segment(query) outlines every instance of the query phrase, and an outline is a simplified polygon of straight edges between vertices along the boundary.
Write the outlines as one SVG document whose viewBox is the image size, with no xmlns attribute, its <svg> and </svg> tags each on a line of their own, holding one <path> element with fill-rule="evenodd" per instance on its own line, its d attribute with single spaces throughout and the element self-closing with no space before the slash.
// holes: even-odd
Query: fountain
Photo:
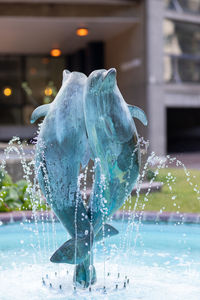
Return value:
<svg viewBox="0 0 200 300">
<path fill-rule="evenodd" d="M 88 78 L 83 73 L 63 71 L 63 84 L 55 99 L 51 104 L 43 105 L 34 111 L 31 118 L 32 123 L 40 117 L 45 116 L 38 138 L 36 153 L 36 172 L 40 186 L 49 204 L 72 238 L 64 243 L 52 256 L 50 260 L 55 263 L 62 263 L 75 264 L 74 283 L 86 287 L 90 286 L 96 282 L 96 272 L 94 267 L 92 250 L 94 242 L 115 235 L 119 232 L 105 221 L 120 208 L 133 189 L 139 174 L 140 162 L 140 152 L 136 128 L 132 117 L 136 117 L 146 125 L 147 121 L 144 112 L 135 106 L 127 106 L 116 84 L 116 69 L 100 70 L 92 72 Z M 88 203 L 84 205 L 78 181 L 80 167 L 85 168 L 91 158 L 95 163 L 95 177 L 92 191 Z"/>
<path fill-rule="evenodd" d="M 192 185 L 192 178 L 181 162 L 169 156 L 163 159 L 152 153 L 146 161 L 139 177 L 140 159 L 140 150 L 144 145 L 143 140 L 138 138 L 133 118 L 138 118 L 145 126 L 147 123 L 145 115 L 139 108 L 126 105 L 116 85 L 116 69 L 94 71 L 88 78 L 82 73 L 64 71 L 62 87 L 53 103 L 37 108 L 32 114 L 32 122 L 45 115 L 44 122 L 40 125 L 36 148 L 35 169 L 33 161 L 26 162 L 22 145 L 18 138 L 13 138 L 5 152 L 1 167 L 5 169 L 6 161 L 14 150 L 19 155 L 28 185 L 28 192 L 32 203 L 33 211 L 30 218 L 25 213 L 23 222 L 0 226 L 2 241 L 0 245 L 0 279 L 2 300 L 15 299 L 40 299 L 118 299 L 122 297 L 129 299 L 199 299 L 199 230 L 198 219 L 197 224 L 187 225 L 185 215 L 178 213 L 168 219 L 167 225 L 163 222 L 168 217 L 160 212 L 151 219 L 151 215 L 144 212 L 155 176 L 163 168 L 171 164 L 182 165 L 188 182 Z M 148 167 L 157 160 L 155 174 L 150 181 L 148 189 L 145 193 L 141 211 L 136 211 L 140 200 L 140 189 Z M 37 209 L 43 200 L 43 194 L 56 215 L 42 209 L 39 214 Z M 90 196 L 86 194 L 88 173 L 92 172 L 93 184 Z M 131 209 L 131 192 L 135 184 L 137 188 L 134 209 Z M 130 203 L 129 210 L 124 209 L 118 214 L 113 215 L 123 204 L 125 200 Z M 92 171 L 87 167 L 89 160 L 94 160 Z M 194 185 L 198 198 L 200 191 L 199 186 Z M 35 175 L 33 182 L 29 178 L 34 171 Z M 61 221 L 56 223 L 56 216 Z M 116 219 L 120 214 L 120 222 Z M 169 179 L 167 185 L 171 188 Z M 168 295 L 163 294 L 167 289 Z"/>
</svg>

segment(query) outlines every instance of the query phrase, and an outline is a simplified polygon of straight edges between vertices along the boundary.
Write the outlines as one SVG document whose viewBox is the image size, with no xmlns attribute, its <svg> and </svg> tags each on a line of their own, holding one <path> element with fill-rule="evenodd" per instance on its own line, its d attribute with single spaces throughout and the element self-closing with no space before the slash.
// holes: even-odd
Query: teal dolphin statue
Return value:
<svg viewBox="0 0 200 300">
<path fill-rule="evenodd" d="M 92 258 L 88 254 L 93 243 L 93 238 L 97 241 L 102 239 L 103 235 L 101 229 L 94 235 L 93 229 L 81 196 L 78 180 L 81 165 L 83 169 L 87 165 L 91 155 L 85 124 L 84 114 L 83 101 L 87 78 L 83 73 L 63 71 L 63 82 L 60 90 L 53 102 L 36 108 L 31 117 L 31 124 L 41 117 L 45 117 L 40 129 L 36 150 L 36 174 L 41 188 L 49 204 L 57 216 L 72 238 L 63 244 L 52 256 L 50 260 L 56 263 L 66 263 L 77 264 L 74 276 L 74 281 L 85 287 L 96 282 L 96 274 Z M 111 226 L 106 223 L 104 233 L 104 237 L 114 235 L 119 232 Z"/>
<path fill-rule="evenodd" d="M 111 236 L 117 233 L 114 228 L 105 223 L 108 217 L 112 216 L 115 211 L 121 207 L 125 200 L 131 192 L 135 184 L 139 174 L 140 164 L 140 147 L 137 132 L 133 118 L 137 118 L 145 125 L 147 125 L 147 120 L 144 112 L 140 109 L 134 106 L 127 105 L 122 96 L 117 86 L 115 68 L 108 70 L 98 70 L 91 73 L 86 82 L 83 98 L 83 105 L 86 133 L 88 140 L 90 151 L 90 156 L 95 162 L 95 178 L 93 187 L 89 202 L 89 207 L 87 214 L 92 226 L 93 235 L 97 241 L 101 239 L 104 231 L 104 237 L 110 234 Z M 86 286 L 95 281 L 96 275 L 91 256 L 87 254 L 82 263 L 80 261 L 75 273 L 76 281 L 80 282 L 77 278 L 83 280 Z M 58 263 L 63 261 L 68 262 L 68 254 L 66 251 L 66 245 L 64 244 L 53 254 L 53 261 Z M 90 251 L 93 243 L 90 239 Z"/>
<path fill-rule="evenodd" d="M 116 77 L 116 69 L 107 70 L 98 70 L 91 73 L 87 81 L 87 86 L 85 91 L 84 104 L 85 122 L 89 143 L 93 157 L 100 160 L 96 167 L 95 178 L 92 194 L 90 198 L 90 210 L 89 214 L 92 215 L 93 220 L 94 232 L 98 232 L 102 227 L 102 221 L 113 215 L 123 204 L 125 200 L 131 192 L 138 178 L 140 166 L 140 147 L 136 127 L 133 118 L 138 118 L 146 127 L 147 123 L 147 118 L 142 110 L 134 106 L 127 105 L 122 96 L 117 86 Z"/>
<path fill-rule="evenodd" d="M 37 108 L 33 113 L 30 121 L 33 122 L 42 116 L 45 116 L 38 136 L 38 140 L 36 148 L 36 173 L 41 188 L 49 204 L 63 225 L 73 238 L 69 240 L 67 245 L 72 247 L 68 249 L 68 257 L 69 263 L 75 263 L 75 259 L 73 246 L 75 245 L 75 237 L 74 220 L 83 219 L 76 224 L 76 229 L 77 241 L 81 240 L 81 244 L 77 246 L 76 262 L 82 261 L 81 246 L 87 254 L 89 249 L 86 245 L 91 237 L 90 230 L 90 223 L 87 217 L 87 213 L 83 203 L 80 191 L 78 185 L 78 179 L 80 168 L 80 164 L 87 165 L 89 157 L 87 159 L 88 146 L 83 111 L 83 92 L 87 79 L 84 74 L 76 72 L 71 73 L 65 70 L 63 77 L 63 83 L 61 88 L 56 97 L 52 103 Z M 85 235 L 86 230 L 88 230 L 89 235 Z"/>
</svg>

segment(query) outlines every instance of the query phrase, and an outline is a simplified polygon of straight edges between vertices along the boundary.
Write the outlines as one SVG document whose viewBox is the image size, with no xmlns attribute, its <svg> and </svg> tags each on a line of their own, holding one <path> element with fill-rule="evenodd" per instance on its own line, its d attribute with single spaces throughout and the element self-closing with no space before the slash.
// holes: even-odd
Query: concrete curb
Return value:
<svg viewBox="0 0 200 300">
<path fill-rule="evenodd" d="M 124 211 L 119 211 L 114 214 L 113 219 L 116 220 L 132 220 L 136 221 L 140 220 L 144 222 L 151 222 L 158 223 L 156 222 L 175 223 L 185 223 L 200 224 L 200 213 L 182 213 L 176 214 L 178 213 L 165 212 L 159 213 L 161 212 L 145 211 L 136 211 L 134 219 L 132 212 Z M 13 211 L 15 212 L 4 213 L 0 213 L 0 225 L 5 224 L 17 222 L 23 222 L 27 220 L 34 221 L 35 219 L 38 221 L 51 221 L 53 220 L 58 221 L 55 215 L 50 211 L 40 212 L 38 211 L 34 213 L 31 211 Z"/>
<path fill-rule="evenodd" d="M 185 213 L 165 212 L 161 212 L 163 213 L 152 211 L 136 211 L 135 214 L 134 220 L 138 221 L 139 220 L 149 222 L 156 222 L 177 223 L 187 223 L 200 224 L 200 213 Z M 127 220 L 129 219 L 133 219 L 132 214 L 132 212 L 122 211 L 117 211 L 113 217 L 113 219 L 118 220 L 123 219 Z"/>
</svg>

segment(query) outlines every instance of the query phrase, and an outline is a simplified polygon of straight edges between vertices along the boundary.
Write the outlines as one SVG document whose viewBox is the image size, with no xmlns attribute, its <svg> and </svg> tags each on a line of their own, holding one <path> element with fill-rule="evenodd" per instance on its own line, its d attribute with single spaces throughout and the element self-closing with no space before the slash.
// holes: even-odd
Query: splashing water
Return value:
<svg viewBox="0 0 200 300">
<path fill-rule="evenodd" d="M 95 260 L 98 282 L 94 287 L 90 284 L 88 289 L 82 289 L 72 285 L 73 267 L 65 264 L 61 266 L 49 263 L 49 258 L 54 250 L 68 238 L 60 223 L 58 223 L 47 205 L 45 209 L 40 208 L 40 215 L 37 208 L 42 206 L 45 200 L 39 188 L 34 172 L 34 160 L 27 161 L 23 147 L 19 139 L 15 137 L 10 142 L 4 153 L 4 158 L 1 163 L 1 168 L 5 170 L 7 161 L 14 151 L 20 159 L 28 187 L 27 191 L 30 197 L 33 214 L 32 221 L 25 218 L 23 222 L 0 226 L 1 235 L 0 248 L 0 272 L 1 300 L 16 299 L 42 299 L 118 299 L 122 297 L 126 299 L 188 299 L 199 299 L 200 260 L 199 253 L 200 248 L 199 232 L 200 228 L 198 224 L 188 225 L 184 224 L 184 215 L 179 212 L 181 207 L 176 202 L 177 197 L 173 190 L 176 180 L 175 176 L 169 172 L 166 177 L 166 184 L 171 192 L 171 199 L 178 209 L 179 221 L 166 224 L 160 223 L 155 220 L 151 223 L 142 222 L 145 210 L 145 205 L 148 201 L 153 182 L 161 169 L 166 168 L 174 164 L 184 170 L 186 181 L 194 190 L 198 202 L 200 198 L 200 186 L 193 183 L 193 178 L 182 162 L 171 156 L 159 159 L 154 152 L 148 157 L 137 183 L 136 198 L 133 210 L 131 208 L 131 196 L 127 197 L 128 211 L 123 207 L 120 221 L 111 221 L 119 229 L 120 235 L 105 240 L 104 221 L 107 212 L 103 208 L 103 240 L 95 244 L 90 255 L 90 267 Z M 87 179 L 89 174 L 94 174 L 96 166 L 91 169 L 87 168 L 79 175 L 79 186 L 82 191 L 84 201 L 87 206 L 88 192 Z M 150 181 L 147 192 L 141 198 L 141 188 L 149 167 L 155 167 L 154 176 Z M 106 185 L 105 178 L 101 178 L 102 196 Z M 147 144 L 143 140 L 139 140 L 145 150 Z M 163 213 L 163 206 L 157 216 Z M 167 290 L 167 296 L 162 292 Z M 93 211 L 91 208 L 91 221 Z M 46 179 L 48 187 L 48 175 Z M 51 196 L 51 190 L 47 193 Z"/>
</svg>

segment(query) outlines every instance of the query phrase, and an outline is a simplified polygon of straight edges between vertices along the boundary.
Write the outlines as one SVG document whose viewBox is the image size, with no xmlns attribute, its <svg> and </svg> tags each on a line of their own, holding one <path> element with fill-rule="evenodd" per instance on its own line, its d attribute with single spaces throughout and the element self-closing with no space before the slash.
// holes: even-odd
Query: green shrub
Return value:
<svg viewBox="0 0 200 300">
<path fill-rule="evenodd" d="M 8 172 L 6 172 L 2 169 L 0 169 L 0 188 L 1 190 L 2 186 L 9 186 L 13 184 L 11 177 L 6 173 Z"/>
<path fill-rule="evenodd" d="M 154 171 L 150 169 L 148 169 L 146 175 L 146 179 L 149 181 L 153 179 L 154 177 L 154 181 L 156 179 L 156 175 Z"/>
<path fill-rule="evenodd" d="M 34 207 L 33 206 L 31 199 L 31 195 L 28 188 L 28 184 L 26 180 L 21 180 L 14 183 L 13 182 L 11 178 L 7 173 L 7 172 L 1 169 L 0 170 L 0 212 L 7 212 L 15 210 L 30 210 Z M 37 209 L 42 209 L 40 208 L 46 209 L 46 205 L 43 200 L 41 203 L 39 196 L 35 195 L 34 196 L 34 202 L 37 207 Z"/>
</svg>

